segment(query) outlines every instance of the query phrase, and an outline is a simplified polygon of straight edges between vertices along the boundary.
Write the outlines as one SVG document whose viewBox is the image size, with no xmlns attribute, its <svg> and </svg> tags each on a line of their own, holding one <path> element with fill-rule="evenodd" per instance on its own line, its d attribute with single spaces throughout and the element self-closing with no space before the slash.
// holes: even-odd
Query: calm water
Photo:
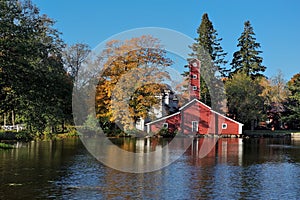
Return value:
<svg viewBox="0 0 300 200">
<path fill-rule="evenodd" d="M 24 145 L 20 149 L 6 150 L 0 150 L 0 199 L 113 199 L 300 199 L 300 141 L 288 139 L 220 139 L 217 144 L 205 158 L 199 159 L 199 149 L 201 145 L 201 139 L 195 140 L 192 147 L 187 150 L 185 154 L 169 166 L 159 171 L 141 174 L 123 173 L 105 166 L 92 157 L 78 139 L 47 142 L 34 142 Z M 135 151 L 142 147 L 137 148 L 137 142 L 140 146 L 141 141 L 126 139 L 115 142 L 131 151 Z M 151 145 L 142 148 L 157 148 L 167 142 L 162 140 L 151 140 Z"/>
</svg>

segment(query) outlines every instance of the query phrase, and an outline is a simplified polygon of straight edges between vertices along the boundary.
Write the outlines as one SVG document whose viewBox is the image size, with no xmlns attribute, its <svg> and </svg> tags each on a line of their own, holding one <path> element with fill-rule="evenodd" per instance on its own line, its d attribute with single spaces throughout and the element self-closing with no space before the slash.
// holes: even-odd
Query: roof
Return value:
<svg viewBox="0 0 300 200">
<path fill-rule="evenodd" d="M 178 110 L 180 111 L 173 114 L 160 118 L 148 123 L 146 123 L 146 125 L 155 123 L 159 121 L 167 119 L 176 115 L 180 114 L 183 109 L 195 102 L 197 102 L 209 109 L 210 111 L 214 113 L 224 117 L 226 119 L 243 126 L 243 124 L 222 114 L 215 111 L 210 108 L 212 107 L 210 107 L 199 100 L 198 99 L 194 99 L 190 101 L 183 106 Z"/>
<path fill-rule="evenodd" d="M 207 108 L 211 110 L 211 107 L 208 106 L 199 100 L 198 99 L 194 99 L 184 105 L 180 108 L 178 109 L 180 110 L 184 109 L 186 107 L 195 102 L 197 102 L 201 104 Z"/>
<path fill-rule="evenodd" d="M 179 112 L 174 113 L 170 115 L 166 116 L 163 117 L 155 120 L 151 122 L 146 123 L 146 125 L 150 124 L 163 120 L 167 119 L 176 115 L 180 114 L 180 110 Z"/>
</svg>

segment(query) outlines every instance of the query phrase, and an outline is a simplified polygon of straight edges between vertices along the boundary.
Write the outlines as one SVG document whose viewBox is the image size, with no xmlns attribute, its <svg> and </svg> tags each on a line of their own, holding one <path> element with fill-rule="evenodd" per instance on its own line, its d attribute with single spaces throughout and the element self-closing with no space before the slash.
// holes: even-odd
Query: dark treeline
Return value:
<svg viewBox="0 0 300 200">
<path fill-rule="evenodd" d="M 12 0 L 8 1 L 0 0 L 0 81 L 1 85 L 0 90 L 0 110 L 1 120 L 3 124 L 25 124 L 28 130 L 33 133 L 42 134 L 46 131 L 50 133 L 55 132 L 58 127 L 63 131 L 66 124 L 70 124 L 72 119 L 71 109 L 72 81 L 72 77 L 65 71 L 62 55 L 65 45 L 60 37 L 60 33 L 53 27 L 54 21 L 45 15 L 41 15 L 38 8 L 29 1 L 22 1 Z"/>
</svg>

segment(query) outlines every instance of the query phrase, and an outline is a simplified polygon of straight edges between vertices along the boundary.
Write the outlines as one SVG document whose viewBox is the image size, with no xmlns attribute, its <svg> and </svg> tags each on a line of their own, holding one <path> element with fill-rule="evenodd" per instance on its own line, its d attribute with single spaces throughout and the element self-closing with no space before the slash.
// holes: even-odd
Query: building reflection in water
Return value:
<svg viewBox="0 0 300 200">
<path fill-rule="evenodd" d="M 243 152 L 243 146 L 242 139 L 238 138 L 200 138 L 194 140 L 192 145 L 188 150 L 186 154 L 191 155 L 192 163 L 193 165 L 200 166 L 214 166 L 217 164 L 224 164 L 226 163 L 232 165 L 237 165 L 241 166 L 242 164 Z M 204 158 L 201 154 L 204 149 L 202 148 L 207 148 L 203 145 L 205 140 L 213 140 L 210 142 L 216 144 L 213 146 L 209 148 L 211 149 Z"/>
<path fill-rule="evenodd" d="M 198 166 L 198 165 L 205 166 L 213 166 L 218 163 L 228 163 L 232 165 L 242 165 L 243 144 L 241 139 L 237 138 L 174 138 L 173 140 L 169 139 L 155 138 L 116 138 L 111 140 L 111 144 L 102 145 L 95 139 L 93 144 L 89 143 L 89 148 L 98 153 L 99 156 L 103 156 L 101 159 L 105 161 L 108 165 L 113 164 L 113 166 L 124 166 L 124 168 L 134 166 L 135 169 L 129 169 L 132 171 L 136 169 L 140 170 L 141 168 L 148 169 L 147 166 L 153 165 L 162 167 L 166 166 L 180 157 L 180 153 L 188 146 L 184 155 L 188 155 L 193 165 Z M 116 150 L 116 146 L 124 150 L 125 154 L 121 156 L 120 151 Z M 172 142 L 172 147 L 169 146 L 170 142 Z"/>
</svg>

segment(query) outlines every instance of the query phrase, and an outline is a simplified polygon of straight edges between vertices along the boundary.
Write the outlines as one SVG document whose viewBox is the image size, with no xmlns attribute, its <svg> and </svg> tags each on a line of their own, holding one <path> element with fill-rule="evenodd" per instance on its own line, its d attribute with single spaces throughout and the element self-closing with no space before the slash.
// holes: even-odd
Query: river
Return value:
<svg viewBox="0 0 300 200">
<path fill-rule="evenodd" d="M 167 167 L 157 171 L 145 173 L 125 173 L 105 166 L 91 155 L 79 139 L 68 139 L 59 141 L 33 142 L 21 144 L 20 148 L 8 150 L 0 150 L 0 199 L 83 199 L 87 200 L 92 199 L 226 199 L 299 199 L 300 195 L 300 141 L 289 138 L 251 139 L 240 139 L 236 138 L 220 139 L 204 159 L 199 157 L 199 146 L 203 142 L 201 138 L 194 140 L 192 146 L 178 159 Z M 115 139 L 114 143 L 118 143 L 121 147 L 133 152 L 138 151 L 137 144 L 142 144 L 140 140 L 124 138 L 126 139 Z M 164 146 L 168 141 L 161 139 L 153 139 L 149 146 L 142 142 L 143 149 Z M 112 158 L 119 159 L 115 154 Z"/>
</svg>

